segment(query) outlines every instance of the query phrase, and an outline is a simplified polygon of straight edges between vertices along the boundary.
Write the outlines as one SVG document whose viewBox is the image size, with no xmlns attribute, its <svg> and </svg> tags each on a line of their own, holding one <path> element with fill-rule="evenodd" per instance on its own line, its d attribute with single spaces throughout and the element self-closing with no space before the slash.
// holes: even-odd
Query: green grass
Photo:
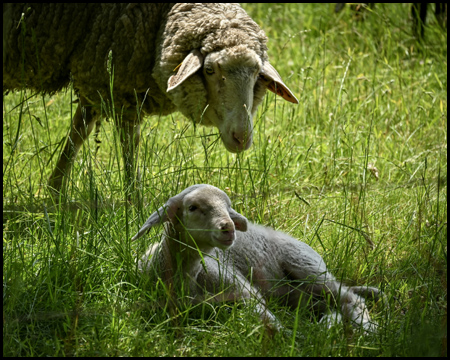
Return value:
<svg viewBox="0 0 450 360">
<path fill-rule="evenodd" d="M 195 356 L 398 356 L 447 355 L 447 33 L 439 28 L 430 14 L 424 42 L 418 45 L 412 36 L 408 5 L 379 5 L 364 14 L 364 22 L 356 18 L 349 8 L 334 15 L 333 5 L 257 4 L 243 6 L 268 35 L 270 60 L 301 102 L 297 107 L 269 94 L 256 115 L 254 143 L 249 151 L 238 155 L 227 153 L 218 138 L 217 130 L 195 127 L 178 113 L 162 118 L 150 117 L 143 123 L 139 165 L 142 172 L 142 206 L 124 204 L 123 175 L 120 148 L 111 122 L 103 121 L 98 152 L 93 135 L 78 156 L 67 189 L 72 206 L 55 205 L 44 188 L 57 159 L 74 110 L 72 89 L 50 97 L 30 97 L 31 92 L 4 95 L 3 116 L 3 356 L 171 356 L 176 355 Z M 135 260 L 159 234 L 155 231 L 138 243 L 129 241 L 150 213 L 175 194 L 194 183 L 209 183 L 228 192 L 236 210 L 253 222 L 275 227 L 309 244 L 322 255 L 334 275 L 348 284 L 366 284 L 382 288 L 390 301 L 389 311 L 373 303 L 371 316 L 380 324 L 378 334 L 365 336 L 356 330 L 352 335 L 340 326 L 327 330 L 305 311 L 293 312 L 272 302 L 271 308 L 287 330 L 270 339 L 249 307 L 239 303 L 213 307 L 206 304 L 169 311 L 161 300 L 161 285 L 150 284 L 137 272 Z"/>
</svg>

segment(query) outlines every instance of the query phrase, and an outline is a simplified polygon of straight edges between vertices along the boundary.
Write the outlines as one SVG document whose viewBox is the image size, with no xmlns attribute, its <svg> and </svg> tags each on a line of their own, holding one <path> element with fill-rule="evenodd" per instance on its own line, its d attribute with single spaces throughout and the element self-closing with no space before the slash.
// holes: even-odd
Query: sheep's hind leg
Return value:
<svg viewBox="0 0 450 360">
<path fill-rule="evenodd" d="M 125 111 L 116 122 L 116 126 L 118 130 L 121 143 L 125 173 L 125 180 L 126 187 L 125 191 L 127 195 L 127 200 L 131 200 L 131 195 L 136 186 L 136 180 L 140 180 L 140 175 L 137 167 L 138 151 L 138 147 L 140 139 L 140 123 L 136 118 L 136 113 Z"/>
<path fill-rule="evenodd" d="M 59 193 L 67 181 L 77 154 L 83 143 L 92 131 L 97 120 L 98 116 L 92 108 L 83 97 L 81 97 L 72 122 L 72 126 L 64 149 L 52 174 L 49 179 L 48 184 L 55 195 Z"/>
</svg>

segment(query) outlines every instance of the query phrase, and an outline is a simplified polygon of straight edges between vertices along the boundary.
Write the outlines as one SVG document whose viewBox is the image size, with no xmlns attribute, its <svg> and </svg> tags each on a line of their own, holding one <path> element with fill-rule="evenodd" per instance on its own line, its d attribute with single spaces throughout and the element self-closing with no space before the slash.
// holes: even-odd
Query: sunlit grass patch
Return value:
<svg viewBox="0 0 450 360">
<path fill-rule="evenodd" d="M 268 94 L 255 119 L 254 143 L 250 150 L 238 155 L 226 152 L 215 129 L 195 127 L 178 113 L 165 117 L 150 117 L 143 122 L 139 161 L 142 178 L 139 190 L 143 203 L 125 205 L 120 147 L 111 122 L 103 121 L 98 144 L 91 135 L 78 156 L 68 184 L 68 203 L 55 204 L 45 191 L 45 185 L 58 157 L 76 107 L 71 89 L 49 97 L 14 94 L 4 95 L 3 116 L 3 354 L 7 356 L 113 355 L 282 356 L 377 356 L 446 355 L 447 256 L 447 34 L 436 25 L 431 14 L 422 46 L 413 39 L 408 4 L 378 4 L 359 21 L 349 8 L 336 15 L 331 5 L 281 4 L 254 4 L 243 6 L 268 35 L 270 60 L 301 102 L 297 107 Z M 185 306 L 171 312 L 164 301 L 164 290 L 139 275 L 135 261 L 159 235 L 156 230 L 137 244 L 129 241 L 149 214 L 175 194 L 194 183 L 209 183 L 228 192 L 235 209 L 252 221 L 273 227 L 308 243 L 322 255 L 335 276 L 350 285 L 368 284 L 383 289 L 389 300 L 390 310 L 373 303 L 371 316 L 380 324 L 376 335 L 347 334 L 341 326 L 328 331 L 303 309 L 297 314 L 272 302 L 271 308 L 287 330 L 268 340 L 259 319 L 243 304 Z"/>
</svg>

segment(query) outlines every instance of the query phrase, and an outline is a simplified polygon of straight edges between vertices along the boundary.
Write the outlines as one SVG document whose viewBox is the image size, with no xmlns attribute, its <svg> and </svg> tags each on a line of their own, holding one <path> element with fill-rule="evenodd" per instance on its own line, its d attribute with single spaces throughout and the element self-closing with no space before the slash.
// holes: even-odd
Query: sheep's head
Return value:
<svg viewBox="0 0 450 360">
<path fill-rule="evenodd" d="M 232 209 L 230 200 L 224 192 L 210 185 L 200 184 L 202 185 L 194 185 L 186 189 L 179 194 L 169 199 L 166 204 L 151 215 L 139 231 L 133 238 L 134 240 L 144 235 L 151 227 L 166 221 L 170 221 L 177 232 L 184 234 L 185 239 L 192 237 L 197 245 L 201 249 L 216 247 L 226 249 L 231 246 L 236 238 L 236 230 L 243 231 L 247 231 L 247 219 Z"/>
<path fill-rule="evenodd" d="M 208 126 L 214 126 L 219 128 L 223 143 L 229 152 L 242 152 L 252 145 L 253 117 L 267 89 L 282 97 L 286 100 L 297 104 L 298 100 L 284 83 L 276 70 L 272 67 L 268 61 L 263 62 L 257 54 L 243 45 L 235 46 L 204 54 L 197 50 L 191 51 L 177 69 L 177 73 L 169 78 L 167 91 L 170 92 L 178 88 L 181 84 L 196 83 L 205 88 L 206 92 L 205 104 L 198 104 L 203 100 L 197 95 L 197 99 L 189 98 L 190 104 L 184 104 L 181 109 L 189 108 L 189 114 L 184 114 Z M 178 90 L 173 92 L 184 94 L 184 98 L 188 97 L 187 91 Z M 196 106 L 191 105 L 197 102 Z"/>
</svg>

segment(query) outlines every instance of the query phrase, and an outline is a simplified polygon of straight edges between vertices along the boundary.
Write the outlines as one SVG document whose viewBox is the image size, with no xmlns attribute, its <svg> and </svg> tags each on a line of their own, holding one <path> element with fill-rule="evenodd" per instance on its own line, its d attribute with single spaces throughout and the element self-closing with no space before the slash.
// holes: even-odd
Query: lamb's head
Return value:
<svg viewBox="0 0 450 360">
<path fill-rule="evenodd" d="M 222 249 L 226 249 L 232 245 L 236 237 L 236 230 L 243 231 L 247 231 L 247 219 L 232 209 L 230 200 L 224 192 L 217 188 L 210 185 L 202 184 L 191 186 L 167 201 L 165 205 L 152 214 L 133 239 L 134 240 L 144 235 L 153 226 L 169 220 L 176 231 L 183 234 L 183 238 L 188 239 L 192 237 L 199 248 L 203 249 L 207 248 L 218 247 Z"/>
<path fill-rule="evenodd" d="M 298 104 L 298 100 L 284 83 L 279 74 L 268 61 L 263 61 L 254 50 L 250 49 L 244 45 L 237 45 L 204 54 L 198 50 L 194 50 L 189 53 L 178 68 L 177 73 L 169 78 L 167 91 L 185 95 L 184 99 L 188 98 L 187 92 L 176 88 L 185 86 L 195 88 L 194 83 L 206 90 L 206 97 L 196 93 L 197 99 L 190 98 L 191 105 L 185 104 L 179 109 L 189 109 L 190 114 L 184 114 L 205 125 L 217 127 L 220 131 L 222 141 L 229 152 L 242 152 L 252 145 L 253 117 L 264 96 L 267 89 L 275 93 L 290 102 Z M 180 97 L 173 94 L 179 101 L 183 101 Z M 194 107 L 192 103 L 197 103 Z"/>
</svg>

